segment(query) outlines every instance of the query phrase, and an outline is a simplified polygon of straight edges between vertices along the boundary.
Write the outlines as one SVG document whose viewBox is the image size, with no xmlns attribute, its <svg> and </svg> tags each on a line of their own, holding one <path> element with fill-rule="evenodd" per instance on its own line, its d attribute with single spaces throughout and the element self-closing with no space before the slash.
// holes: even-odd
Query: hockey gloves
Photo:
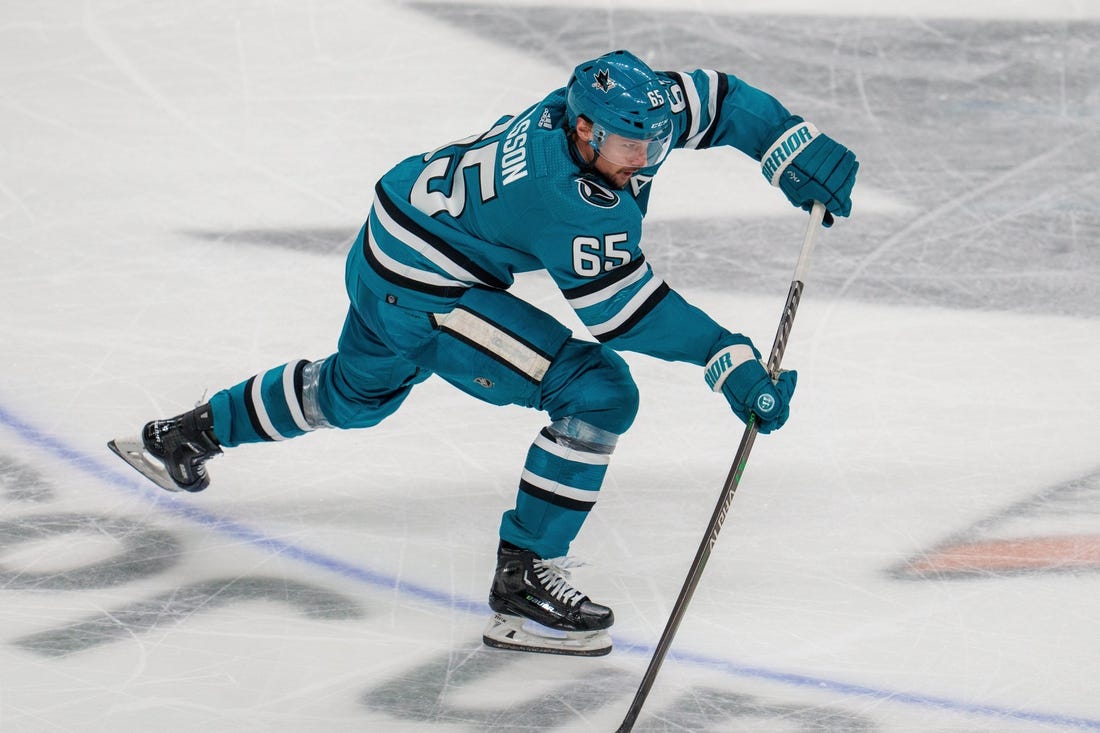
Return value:
<svg viewBox="0 0 1100 733">
<path fill-rule="evenodd" d="M 822 223 L 827 227 L 833 224 L 834 216 L 849 216 L 851 209 L 851 193 L 859 166 L 853 152 L 819 131 L 814 125 L 792 116 L 776 140 L 762 157 L 762 173 L 773 186 L 778 186 L 793 204 L 809 211 L 814 201 L 820 201 L 827 209 Z"/>
<path fill-rule="evenodd" d="M 746 337 L 745 342 L 725 347 L 712 356 L 706 365 L 705 378 L 711 389 L 724 395 L 735 413 L 743 422 L 748 423 L 750 412 L 756 415 L 759 433 L 766 434 L 781 428 L 789 416 L 789 403 L 796 385 L 797 375 L 796 371 L 782 371 L 777 380 L 773 380 L 760 360 L 760 354 Z"/>
</svg>

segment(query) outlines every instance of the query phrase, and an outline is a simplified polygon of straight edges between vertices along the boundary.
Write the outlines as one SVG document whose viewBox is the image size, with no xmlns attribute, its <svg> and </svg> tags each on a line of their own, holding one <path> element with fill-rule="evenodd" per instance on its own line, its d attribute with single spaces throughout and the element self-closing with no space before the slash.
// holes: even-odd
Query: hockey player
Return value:
<svg viewBox="0 0 1100 733">
<path fill-rule="evenodd" d="M 377 181 L 371 212 L 347 258 L 346 285 L 351 303 L 335 354 L 316 361 L 301 360 L 278 366 L 217 393 L 195 410 L 146 424 L 139 439 L 110 441 L 114 452 L 167 490 L 202 491 L 210 483 L 204 462 L 241 443 L 288 439 L 323 427 L 360 428 L 376 425 L 398 408 L 414 386 L 434 373 L 459 389 L 494 405 L 518 404 L 545 411 L 550 419 L 531 444 L 519 481 L 516 505 L 502 515 L 496 571 L 488 599 L 494 614 L 483 639 L 492 646 L 567 654 L 607 654 L 613 611 L 572 587 L 564 557 L 595 502 L 616 443 L 635 418 L 638 391 L 618 350 L 699 365 L 709 388 L 722 394 L 741 421 L 756 413 L 761 434 L 780 428 L 787 419 L 796 373 L 768 374 L 751 339 L 722 326 L 685 300 L 655 273 L 641 251 L 641 227 L 654 175 L 672 148 L 732 146 L 761 162 L 764 176 L 797 206 L 808 209 L 816 199 L 827 206 L 826 225 L 851 212 L 850 196 L 858 166 L 852 152 L 786 109 L 776 99 L 733 76 L 709 70 L 656 72 L 628 51 L 616 51 L 577 65 L 567 84 L 517 115 L 502 117 L 487 130 L 403 160 Z M 579 340 L 556 319 L 508 292 L 515 272 L 546 270 L 595 340 Z"/>
</svg>

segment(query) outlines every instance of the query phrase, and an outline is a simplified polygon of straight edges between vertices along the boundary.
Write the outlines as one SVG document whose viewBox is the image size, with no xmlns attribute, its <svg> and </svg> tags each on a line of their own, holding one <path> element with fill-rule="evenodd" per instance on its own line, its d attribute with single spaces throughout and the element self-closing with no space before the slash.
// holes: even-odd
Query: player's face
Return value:
<svg viewBox="0 0 1100 733">
<path fill-rule="evenodd" d="M 582 155 L 604 177 L 607 182 L 618 188 L 624 188 L 633 176 L 641 169 L 661 161 L 668 150 L 669 139 L 651 140 L 641 140 L 625 137 L 612 133 L 604 135 L 597 149 L 592 147 L 593 125 L 587 120 L 582 118 L 577 121 L 577 143 Z"/>
</svg>

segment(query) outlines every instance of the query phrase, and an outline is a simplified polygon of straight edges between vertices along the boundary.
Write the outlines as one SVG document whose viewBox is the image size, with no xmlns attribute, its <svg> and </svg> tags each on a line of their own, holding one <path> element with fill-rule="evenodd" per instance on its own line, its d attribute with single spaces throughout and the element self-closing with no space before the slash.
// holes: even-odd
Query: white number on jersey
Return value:
<svg viewBox="0 0 1100 733">
<path fill-rule="evenodd" d="M 481 202 L 485 203 L 495 198 L 494 164 L 499 143 L 495 141 L 487 145 L 466 150 L 459 160 L 457 166 L 453 165 L 455 156 L 451 155 L 439 157 L 426 165 L 410 191 L 410 201 L 416 208 L 430 216 L 446 211 L 456 218 L 462 214 L 466 204 L 466 169 L 477 167 Z M 432 181 L 444 180 L 449 177 L 451 181 L 451 192 L 449 196 L 441 190 L 428 190 Z"/>
<path fill-rule="evenodd" d="M 580 235 L 573 239 L 573 264 L 574 270 L 580 277 L 595 277 L 602 273 L 627 264 L 631 261 L 631 255 L 628 250 L 618 249 L 616 245 L 626 241 L 629 236 L 625 233 L 617 233 L 604 236 L 602 240 L 596 237 Z"/>
</svg>

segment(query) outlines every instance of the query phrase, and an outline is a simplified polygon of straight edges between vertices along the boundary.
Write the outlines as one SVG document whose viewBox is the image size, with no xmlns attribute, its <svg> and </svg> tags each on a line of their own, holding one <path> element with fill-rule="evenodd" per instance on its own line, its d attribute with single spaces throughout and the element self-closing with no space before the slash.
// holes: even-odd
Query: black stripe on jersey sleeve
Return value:
<svg viewBox="0 0 1100 733">
<path fill-rule="evenodd" d="M 586 512 L 590 511 L 596 503 L 595 499 L 590 502 L 586 502 L 574 499 L 549 492 L 521 479 L 520 481 L 519 490 L 535 498 L 556 506 L 567 509 Z M 594 496 L 598 492 L 593 492 Z"/>
<path fill-rule="evenodd" d="M 422 282 L 406 277 L 386 268 L 376 257 L 371 249 L 369 241 L 370 233 L 364 229 L 362 240 L 362 252 L 365 259 L 373 271 L 387 281 L 399 287 L 449 299 L 460 297 L 468 289 L 460 286 L 440 286 Z"/>
<path fill-rule="evenodd" d="M 618 327 L 605 333 L 596 336 L 597 340 L 603 343 L 622 335 L 631 330 L 640 320 L 657 306 L 661 300 L 668 295 L 671 290 L 667 283 L 662 282 L 652 294 Z"/>
<path fill-rule="evenodd" d="M 584 296 L 601 290 L 620 281 L 634 273 L 645 264 L 645 256 L 641 256 L 627 264 L 612 270 L 606 275 L 573 288 L 560 291 L 568 300 Z"/>
<path fill-rule="evenodd" d="M 698 150 L 710 147 L 712 141 L 717 129 L 723 103 L 729 91 L 729 83 L 727 75 L 721 72 L 716 72 L 717 76 L 717 87 L 715 95 L 715 110 L 707 131 L 697 146 Z"/>
<path fill-rule="evenodd" d="M 688 97 L 686 91 L 687 84 L 691 83 L 685 74 L 678 72 L 669 72 L 676 79 L 681 87 L 681 91 L 684 96 L 684 105 L 685 123 L 679 139 L 675 147 L 682 148 L 690 137 L 694 119 L 694 111 L 688 101 Z"/>
<path fill-rule="evenodd" d="M 374 186 L 377 199 L 389 215 L 397 224 L 416 237 L 424 241 L 455 263 L 489 286 L 500 289 L 507 289 L 508 284 L 483 268 L 464 254 L 456 249 L 443 239 L 424 228 L 403 212 L 385 192 L 380 181 Z"/>
</svg>

